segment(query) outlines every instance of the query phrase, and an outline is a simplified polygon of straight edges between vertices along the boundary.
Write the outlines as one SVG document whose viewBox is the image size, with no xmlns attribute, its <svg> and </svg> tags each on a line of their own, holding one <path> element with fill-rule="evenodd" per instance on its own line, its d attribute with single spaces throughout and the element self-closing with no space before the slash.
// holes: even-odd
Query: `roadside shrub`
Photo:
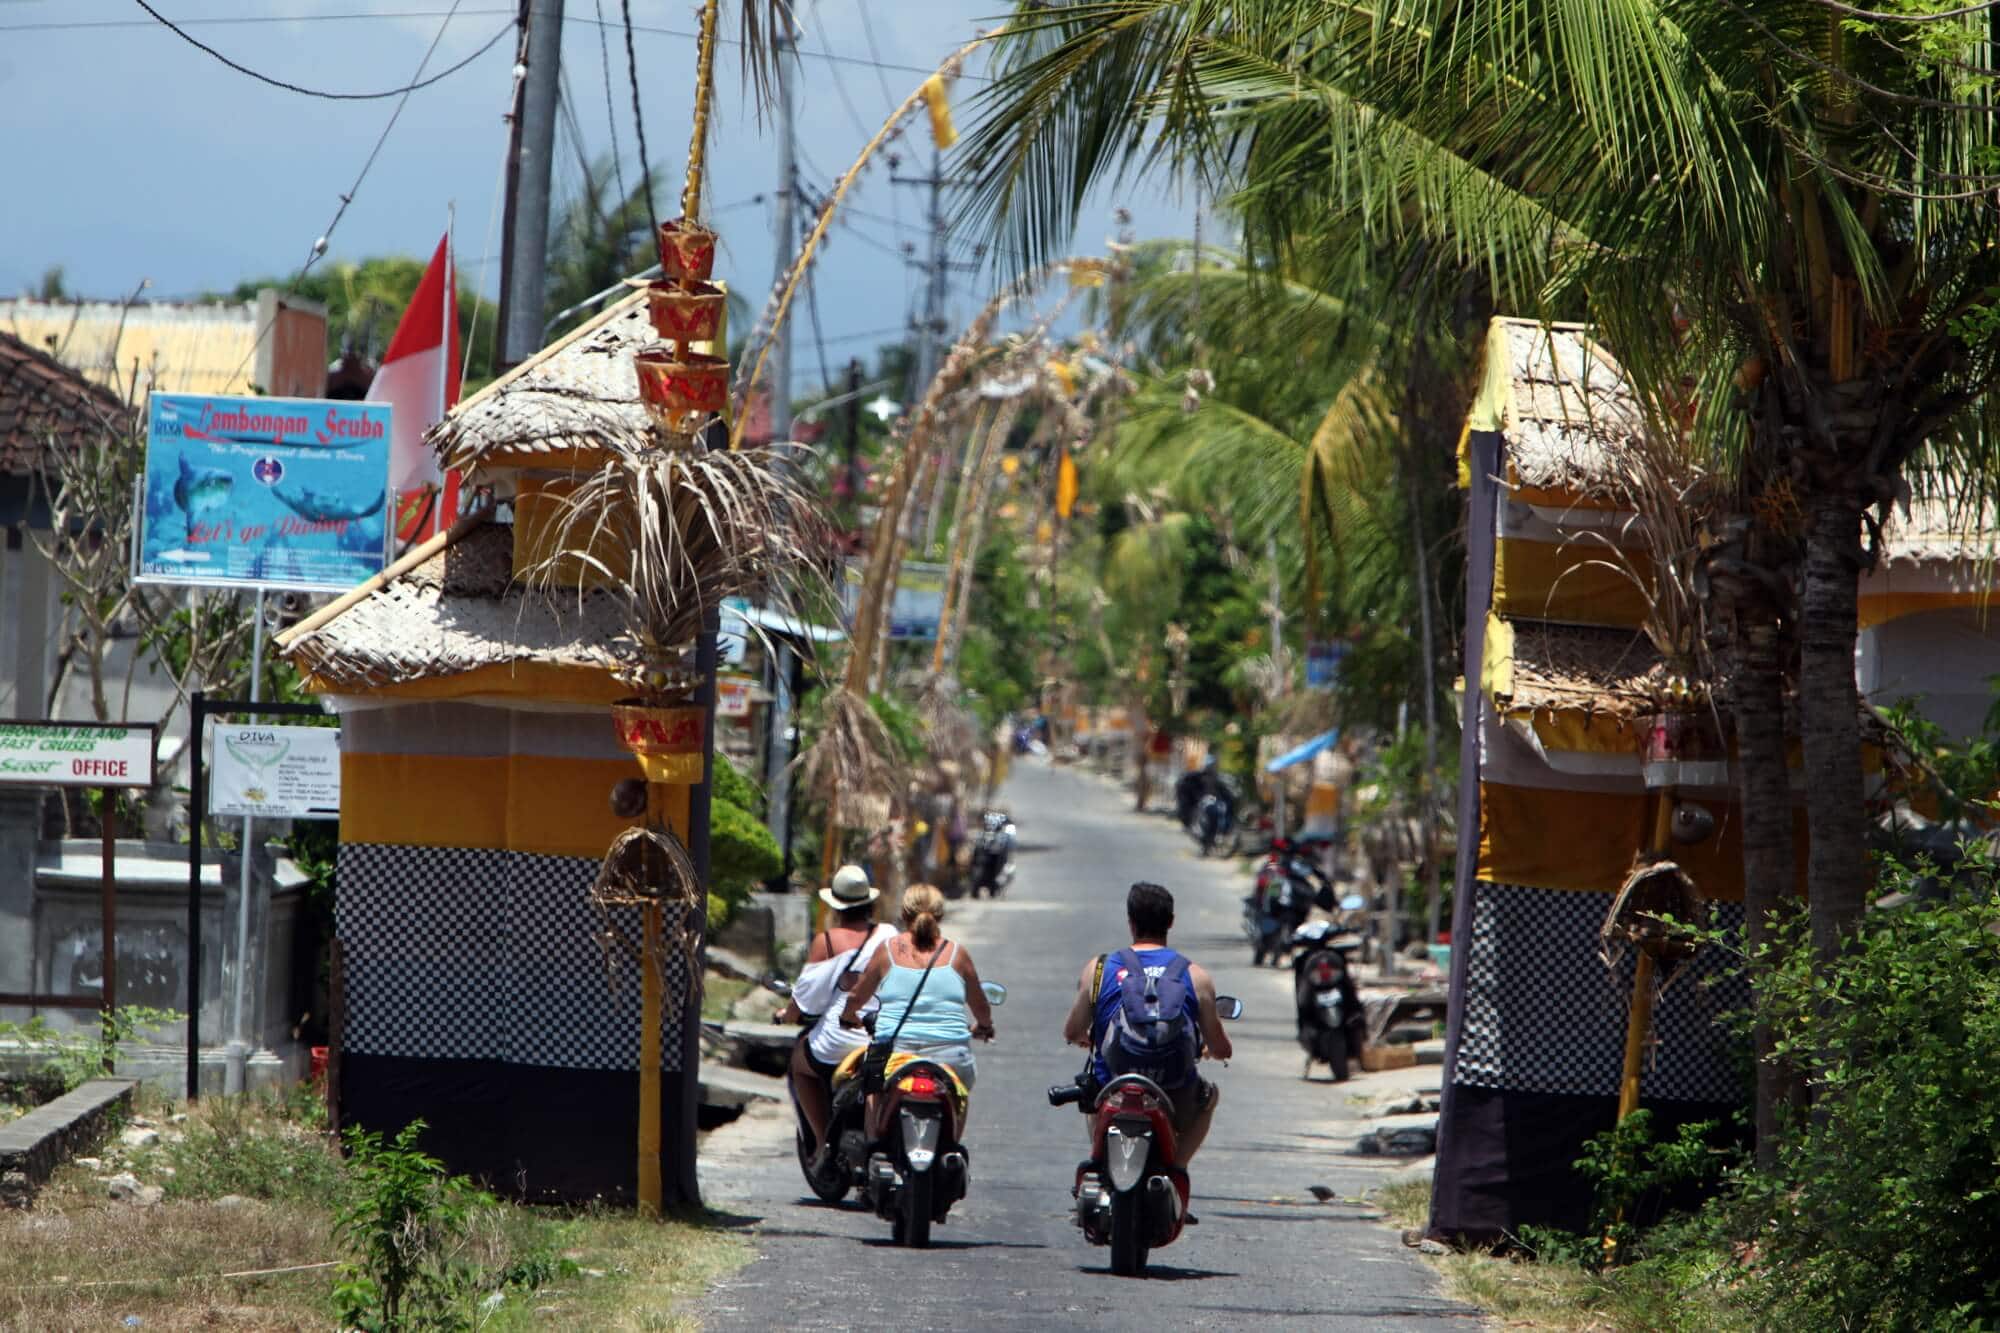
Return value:
<svg viewBox="0 0 2000 1333">
<path fill-rule="evenodd" d="M 1767 961 L 1772 973 L 1758 1003 L 1777 1036 L 1778 1053 L 1804 1076 L 1813 1093 L 1811 1115 L 1785 1129 L 1775 1171 L 1746 1171 L 1716 1207 L 1717 1220 L 1745 1245 L 1745 1296 L 1766 1324 L 1874 1330 L 1967 1329 L 2000 1323 L 2000 1103 L 1991 1086 L 2000 1060 L 2000 880 L 1990 852 L 1968 844 L 1959 882 L 1976 886 L 1950 902 L 1871 913 L 1832 972 L 1816 970 L 1803 922 L 1782 929 Z M 1881 878 L 1884 892 L 1907 886 L 1924 868 L 1889 865 Z"/>
<path fill-rule="evenodd" d="M 712 803 L 710 825 L 711 888 L 707 904 L 710 929 L 724 925 L 745 902 L 759 885 L 781 873 L 783 866 L 781 849 L 764 824 L 745 808 L 718 798 Z"/>
<path fill-rule="evenodd" d="M 197 1200 L 232 1196 L 326 1205 L 344 1197 L 348 1181 L 341 1158 L 324 1136 L 324 1105 L 313 1095 L 263 1093 L 253 1097 L 204 1099 L 182 1127 L 183 1138 L 165 1143 L 161 1150 L 174 1173 L 163 1181 L 168 1198 Z"/>
<path fill-rule="evenodd" d="M 183 1017 L 176 1012 L 140 1006 L 121 1006 L 113 1011 L 108 1027 L 96 1024 L 60 1033 L 38 1015 L 23 1023 L 0 1022 L 0 1041 L 13 1041 L 39 1061 L 34 1071 L 22 1081 L 40 1098 L 52 1098 L 102 1074 L 109 1049 L 121 1043 L 150 1037 Z"/>
</svg>

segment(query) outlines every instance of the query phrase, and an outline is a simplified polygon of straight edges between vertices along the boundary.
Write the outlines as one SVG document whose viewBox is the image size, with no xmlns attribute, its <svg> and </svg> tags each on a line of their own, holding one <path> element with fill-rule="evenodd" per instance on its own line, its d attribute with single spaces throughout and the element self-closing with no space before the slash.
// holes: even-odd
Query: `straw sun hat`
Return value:
<svg viewBox="0 0 2000 1333">
<path fill-rule="evenodd" d="M 848 864 L 842 867 L 835 873 L 830 887 L 822 888 L 817 895 L 821 901 L 836 911 L 844 911 L 872 903 L 880 897 L 880 890 L 871 885 L 866 871 L 857 865 Z"/>
</svg>

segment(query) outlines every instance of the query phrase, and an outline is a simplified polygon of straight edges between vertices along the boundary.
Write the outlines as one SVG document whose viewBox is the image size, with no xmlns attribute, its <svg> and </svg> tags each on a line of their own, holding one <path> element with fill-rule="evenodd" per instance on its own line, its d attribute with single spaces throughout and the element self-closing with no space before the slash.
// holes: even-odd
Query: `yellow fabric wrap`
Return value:
<svg viewBox="0 0 2000 1333">
<path fill-rule="evenodd" d="M 1505 537 L 1497 542 L 1492 607 L 1501 614 L 1520 619 L 1620 628 L 1634 628 L 1643 624 L 1647 606 L 1644 595 L 1622 566 L 1620 556 L 1592 539 L 1580 539 L 1564 544 Z M 1649 575 L 1650 559 L 1642 553 L 1628 552 L 1623 556 L 1643 579 Z"/>
<path fill-rule="evenodd" d="M 957 132 L 952 119 L 947 86 L 942 76 L 933 74 L 922 85 L 921 94 L 927 110 L 934 144 L 940 151 L 949 149 L 957 142 Z"/>
<path fill-rule="evenodd" d="M 476 698 L 519 698 L 550 702 L 607 705 L 632 694 L 631 687 L 616 680 L 608 671 L 533 662 L 485 666 L 458 673 L 358 690 L 343 683 L 307 674 L 304 685 L 311 692 L 321 694 L 363 693 L 371 697 L 434 701 Z"/>
<path fill-rule="evenodd" d="M 1481 824 L 1476 877 L 1486 881 L 1551 889 L 1616 893 L 1652 832 L 1652 797 L 1639 793 L 1613 793 L 1480 784 Z M 1673 849 L 1674 858 L 1691 876 L 1702 896 L 1729 901 L 1742 899 L 1741 817 L 1734 806 L 1707 802 L 1717 815 L 1717 834 L 1701 844 Z M 1794 810 L 1796 891 L 1803 894 L 1806 859 L 1804 811 Z"/>
<path fill-rule="evenodd" d="M 1482 655 L 1480 689 L 1490 699 L 1512 696 L 1513 690 L 1515 631 L 1510 622 L 1490 612 L 1487 616 L 1484 647 Z"/>
<path fill-rule="evenodd" d="M 637 775 L 630 759 L 575 759 L 525 755 L 473 757 L 345 752 L 341 759 L 343 797 L 340 835 L 343 842 L 510 850 L 550 855 L 601 858 L 613 837 L 634 823 L 611 814 L 608 795 L 616 782 Z M 689 836 L 688 787 L 660 787 L 655 794 L 669 824 L 684 839 Z"/>
<path fill-rule="evenodd" d="M 892 1083 L 900 1070 L 916 1060 L 924 1059 L 950 1072 L 955 1096 L 962 1108 L 970 1094 L 953 1069 L 939 1061 L 907 1052 L 894 1052 L 886 1065 L 886 1078 Z M 867 1047 L 859 1047 L 848 1053 L 836 1066 L 833 1081 L 836 1086 L 856 1076 Z"/>
</svg>

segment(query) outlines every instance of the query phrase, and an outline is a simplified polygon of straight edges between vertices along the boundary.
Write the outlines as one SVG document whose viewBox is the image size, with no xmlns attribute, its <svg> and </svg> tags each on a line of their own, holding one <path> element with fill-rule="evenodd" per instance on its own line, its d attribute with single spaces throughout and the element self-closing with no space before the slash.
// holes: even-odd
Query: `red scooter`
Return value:
<svg viewBox="0 0 2000 1333">
<path fill-rule="evenodd" d="M 1110 1246 L 1110 1272 L 1120 1276 L 1146 1276 L 1149 1251 L 1172 1243 L 1186 1226 L 1190 1182 L 1179 1162 L 1171 1099 L 1156 1083 L 1136 1073 L 1114 1077 L 1099 1090 L 1087 1072 L 1076 1084 L 1049 1088 L 1051 1106 L 1078 1104 L 1091 1098 L 1091 1157 L 1078 1166 L 1074 1187 L 1074 1219 L 1090 1244 Z M 1241 1002 L 1232 997 L 1217 997 L 1218 1016 L 1230 1021 L 1241 1015 Z"/>
</svg>

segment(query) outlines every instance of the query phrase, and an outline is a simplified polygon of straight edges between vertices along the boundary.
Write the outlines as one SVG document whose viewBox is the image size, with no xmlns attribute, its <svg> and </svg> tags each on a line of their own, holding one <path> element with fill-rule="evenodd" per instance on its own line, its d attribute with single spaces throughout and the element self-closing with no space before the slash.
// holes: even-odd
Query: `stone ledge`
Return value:
<svg viewBox="0 0 2000 1333">
<path fill-rule="evenodd" d="M 129 1109 L 138 1081 L 130 1079 L 104 1078 L 92 1080 L 0 1127 L 0 1205 L 23 1208 L 31 1206 L 38 1191 L 61 1162 L 102 1140 L 114 1112 Z"/>
</svg>

